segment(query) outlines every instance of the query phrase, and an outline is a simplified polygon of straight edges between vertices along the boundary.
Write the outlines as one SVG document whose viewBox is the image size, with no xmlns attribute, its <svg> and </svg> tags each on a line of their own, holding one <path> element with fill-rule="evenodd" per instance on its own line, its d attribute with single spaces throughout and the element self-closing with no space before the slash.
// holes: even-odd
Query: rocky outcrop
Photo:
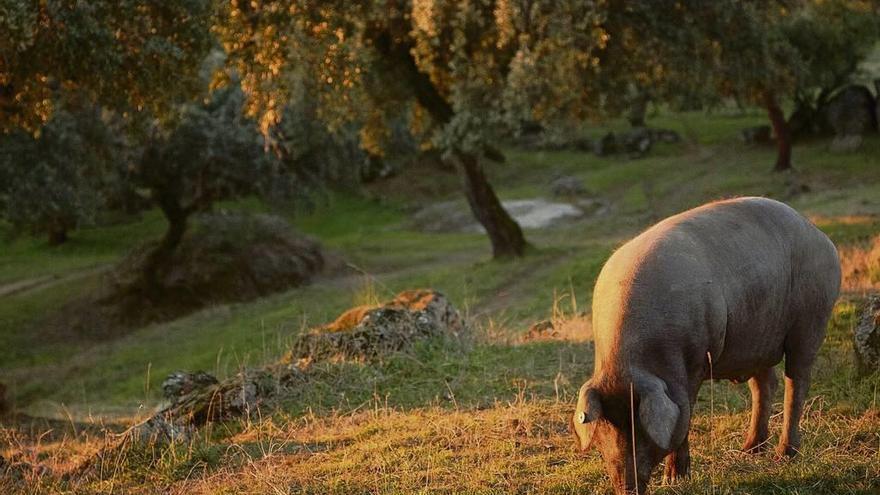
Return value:
<svg viewBox="0 0 880 495">
<path fill-rule="evenodd" d="M 106 450 L 101 455 L 118 453 L 124 447 L 137 444 L 163 443 L 188 440 L 198 428 L 208 423 L 255 414 L 264 405 L 278 399 L 293 396 L 309 384 L 312 365 L 322 361 L 374 361 L 408 349 L 416 342 L 435 337 L 456 337 L 466 330 L 465 322 L 459 312 L 443 294 L 430 289 L 404 291 L 383 305 L 357 307 L 345 312 L 332 323 L 316 328 L 298 337 L 285 357 L 278 362 L 260 369 L 244 370 L 232 377 L 221 381 L 202 371 L 194 372 L 174 371 L 162 383 L 165 404 L 148 419 L 134 426 L 120 436 L 120 441 Z M 79 469 L 88 470 L 88 462 Z"/>
<path fill-rule="evenodd" d="M 858 369 L 861 374 L 867 374 L 880 371 L 880 296 L 874 295 L 867 300 L 859 316 L 858 322 L 854 330 L 854 347 Z"/>
<path fill-rule="evenodd" d="M 561 175 L 550 182 L 550 191 L 553 196 L 559 198 L 569 198 L 583 196 L 587 194 L 588 192 L 582 180 L 576 177 L 567 175 Z"/>
<path fill-rule="evenodd" d="M 656 143 L 676 143 L 681 141 L 681 136 L 675 131 L 667 129 L 658 129 L 646 127 L 636 127 L 626 131 L 618 133 L 610 132 L 597 139 L 593 144 L 593 152 L 598 156 L 605 156 L 616 153 L 625 153 L 634 159 L 646 155 Z"/>
<path fill-rule="evenodd" d="M 540 229 L 553 227 L 581 217 L 585 214 L 584 210 L 578 205 L 560 201 L 549 201 L 542 198 L 506 200 L 501 203 L 504 208 L 523 229 Z M 448 201 L 427 206 L 414 214 L 411 223 L 412 227 L 423 232 L 463 232 L 480 233 L 484 232 L 483 227 L 477 223 L 472 213 L 464 202 Z"/>
<path fill-rule="evenodd" d="M 859 148 L 862 142 L 862 136 L 870 132 L 876 132 L 878 125 L 876 111 L 876 101 L 870 90 L 863 86 L 857 85 L 849 85 L 837 92 L 829 101 L 825 109 L 825 114 L 828 122 L 834 131 L 835 137 L 832 143 L 832 150 L 839 151 L 852 151 Z"/>
<path fill-rule="evenodd" d="M 458 335 L 464 328 L 464 322 L 460 315 L 443 294 L 432 290 L 413 290 L 400 293 L 392 300 L 376 307 L 363 306 L 351 309 L 329 325 L 312 330 L 301 337 L 292 347 L 291 353 L 295 359 L 322 360 L 372 360 L 404 349 L 419 340 L 448 335 Z"/>
</svg>

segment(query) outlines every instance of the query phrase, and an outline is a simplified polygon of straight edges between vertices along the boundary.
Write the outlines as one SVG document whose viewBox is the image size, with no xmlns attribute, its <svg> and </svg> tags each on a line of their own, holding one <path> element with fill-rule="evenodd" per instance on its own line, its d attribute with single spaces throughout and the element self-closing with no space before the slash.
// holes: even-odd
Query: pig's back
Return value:
<svg viewBox="0 0 880 495">
<path fill-rule="evenodd" d="M 602 270 L 594 293 L 594 329 L 598 358 L 600 353 L 628 352 L 635 359 L 656 358 L 657 353 L 667 353 L 673 361 L 683 354 L 686 361 L 703 361 L 707 350 L 713 355 L 715 376 L 738 378 L 758 367 L 779 363 L 786 334 L 792 324 L 813 314 L 829 311 L 839 288 L 839 266 L 836 250 L 828 238 L 797 212 L 784 204 L 770 199 L 749 197 L 711 203 L 668 218 L 649 229 L 619 249 Z"/>
</svg>

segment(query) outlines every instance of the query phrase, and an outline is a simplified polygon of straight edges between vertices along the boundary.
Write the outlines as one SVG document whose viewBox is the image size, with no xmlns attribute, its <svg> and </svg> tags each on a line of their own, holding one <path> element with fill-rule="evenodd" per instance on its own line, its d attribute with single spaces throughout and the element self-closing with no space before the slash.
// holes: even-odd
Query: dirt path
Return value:
<svg viewBox="0 0 880 495">
<path fill-rule="evenodd" d="M 6 297 L 46 288 L 68 281 L 86 277 L 92 275 L 105 271 L 111 265 L 100 265 L 78 270 L 63 275 L 55 274 L 21 280 L 0 286 L 0 298 Z"/>
<path fill-rule="evenodd" d="M 497 286 L 498 288 L 494 295 L 482 301 L 474 308 L 473 317 L 481 317 L 502 312 L 514 302 L 526 297 L 526 292 L 535 290 L 534 280 L 576 257 L 576 253 L 566 253 L 546 262 L 525 264 L 513 271 Z"/>
</svg>

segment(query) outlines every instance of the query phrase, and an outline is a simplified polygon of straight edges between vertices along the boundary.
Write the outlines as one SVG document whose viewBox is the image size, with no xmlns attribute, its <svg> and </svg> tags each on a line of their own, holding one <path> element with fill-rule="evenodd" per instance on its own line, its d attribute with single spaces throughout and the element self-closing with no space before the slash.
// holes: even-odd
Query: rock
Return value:
<svg viewBox="0 0 880 495">
<path fill-rule="evenodd" d="M 628 153 L 632 157 L 641 157 L 649 152 L 655 142 L 671 143 L 681 142 L 681 137 L 677 132 L 667 129 L 657 129 L 645 127 L 635 127 L 627 131 L 616 134 L 611 131 L 593 143 L 593 152 L 598 156 L 606 156 L 613 153 L 622 152 Z"/>
<path fill-rule="evenodd" d="M 594 142 L 593 147 L 593 152 L 598 156 L 605 156 L 617 152 L 617 138 L 613 132 L 609 132 Z"/>
<path fill-rule="evenodd" d="M 574 197 L 586 195 L 587 191 L 584 186 L 583 181 L 577 177 L 564 175 L 556 178 L 551 182 L 550 187 L 551 194 L 556 197 Z"/>
<path fill-rule="evenodd" d="M 742 129 L 740 132 L 740 137 L 743 142 L 747 144 L 768 144 L 772 142 L 771 131 L 771 127 L 768 125 L 760 125 Z"/>
<path fill-rule="evenodd" d="M 650 129 L 653 142 L 661 142 L 665 143 L 670 144 L 678 143 L 682 141 L 681 135 L 677 132 L 673 130 L 667 129 L 655 129 Z"/>
<path fill-rule="evenodd" d="M 618 148 L 628 153 L 632 157 L 636 158 L 641 157 L 649 152 L 654 142 L 652 132 L 646 128 L 635 128 L 618 136 Z"/>
<path fill-rule="evenodd" d="M 852 135 L 835 136 L 829 147 L 830 151 L 838 153 L 847 153 L 857 151 L 863 142 L 863 136 L 858 134 Z"/>
<path fill-rule="evenodd" d="M 874 295 L 869 298 L 861 312 L 858 322 L 854 330 L 854 347 L 858 369 L 861 374 L 869 374 L 880 370 L 880 296 Z"/>
<path fill-rule="evenodd" d="M 79 475 L 103 465 L 109 459 L 124 459 L 131 444 L 149 445 L 188 441 L 193 438 L 199 427 L 207 423 L 251 415 L 258 412 L 261 407 L 281 397 L 295 397 L 298 390 L 308 385 L 312 362 L 341 359 L 372 360 L 409 348 L 417 341 L 433 337 L 458 336 L 467 329 L 464 320 L 458 311 L 444 295 L 431 289 L 403 291 L 386 303 L 366 309 L 360 308 L 345 313 L 333 323 L 313 329 L 296 340 L 287 355 L 277 363 L 258 370 L 245 370 L 235 376 L 220 382 L 207 373 L 179 371 L 170 374 L 163 383 L 163 392 L 172 401 L 148 419 L 130 428 L 115 441 L 74 469 Z"/>
<path fill-rule="evenodd" d="M 583 211 L 574 205 L 563 202 L 552 202 L 539 198 L 537 199 L 513 200 L 501 202 L 503 206 L 519 224 L 522 228 L 531 229 L 539 229 L 553 226 L 575 218 L 583 217 Z M 483 232 L 482 227 L 478 231 Z"/>
<path fill-rule="evenodd" d="M 876 100 L 868 89 L 860 85 L 849 85 L 837 92 L 829 101 L 825 109 L 827 119 L 837 137 L 861 135 L 877 130 Z"/>
<path fill-rule="evenodd" d="M 162 388 L 164 397 L 172 403 L 176 403 L 180 397 L 219 383 L 215 377 L 202 371 L 191 373 L 183 371 L 174 371 L 163 381 Z"/>
<path fill-rule="evenodd" d="M 315 329 L 301 336 L 292 346 L 292 356 L 297 359 L 307 358 L 311 360 L 344 359 L 371 360 L 408 348 L 413 342 L 427 338 L 445 336 L 456 336 L 465 328 L 463 318 L 442 293 L 425 289 L 401 292 L 392 300 L 375 307 L 359 307 L 344 313 L 333 324 Z"/>
<path fill-rule="evenodd" d="M 605 200 L 598 198 L 579 198 L 574 202 L 586 215 L 593 216 L 601 216 L 606 214 L 611 210 L 609 203 Z"/>
<path fill-rule="evenodd" d="M 542 198 L 503 201 L 502 205 L 507 211 L 522 228 L 536 229 L 547 228 L 566 221 L 583 216 L 584 212 L 578 207 L 566 202 L 555 202 L 546 200 Z M 430 205 L 415 213 L 412 218 L 412 227 L 425 232 L 460 232 L 483 233 L 484 229 L 476 220 L 471 212 L 463 202 L 449 201 Z"/>
</svg>

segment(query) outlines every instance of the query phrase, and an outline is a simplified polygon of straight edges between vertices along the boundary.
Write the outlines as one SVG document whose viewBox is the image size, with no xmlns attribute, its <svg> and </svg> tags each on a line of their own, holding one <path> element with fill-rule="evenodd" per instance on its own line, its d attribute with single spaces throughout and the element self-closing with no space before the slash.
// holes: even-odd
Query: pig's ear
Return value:
<svg viewBox="0 0 880 495">
<path fill-rule="evenodd" d="M 655 444 L 662 449 L 667 451 L 671 449 L 672 438 L 680 413 L 679 407 L 673 402 L 666 392 L 665 384 L 660 379 L 654 379 L 642 384 L 640 396 L 639 417 L 642 427 Z"/>
<path fill-rule="evenodd" d="M 586 424 L 598 420 L 602 415 L 602 409 L 601 400 L 599 394 L 588 382 L 583 385 L 580 390 L 578 399 L 577 408 L 575 412 L 574 421 L 575 424 Z"/>
<path fill-rule="evenodd" d="M 571 424 L 579 447 L 581 451 L 586 451 L 591 447 L 595 430 L 595 421 L 602 416 L 602 408 L 599 394 L 596 390 L 590 387 L 588 382 L 581 387 L 579 394 L 577 407 L 573 415 Z"/>
</svg>

